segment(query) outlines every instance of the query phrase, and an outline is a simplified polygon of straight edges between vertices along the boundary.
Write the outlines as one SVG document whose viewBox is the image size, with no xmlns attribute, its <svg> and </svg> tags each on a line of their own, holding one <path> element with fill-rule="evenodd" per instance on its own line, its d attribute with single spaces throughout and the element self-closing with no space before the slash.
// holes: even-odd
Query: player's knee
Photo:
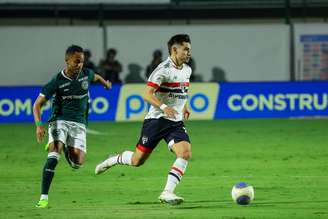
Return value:
<svg viewBox="0 0 328 219">
<path fill-rule="evenodd" d="M 191 151 L 185 151 L 181 153 L 181 157 L 186 160 L 190 160 L 192 156 L 192 155 Z"/>
</svg>

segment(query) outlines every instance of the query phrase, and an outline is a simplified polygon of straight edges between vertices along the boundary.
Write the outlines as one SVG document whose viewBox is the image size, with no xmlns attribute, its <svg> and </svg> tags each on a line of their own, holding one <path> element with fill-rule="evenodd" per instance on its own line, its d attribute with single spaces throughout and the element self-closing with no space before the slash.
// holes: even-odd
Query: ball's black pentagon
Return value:
<svg viewBox="0 0 328 219">
<path fill-rule="evenodd" d="M 251 200 L 249 196 L 244 195 L 239 197 L 238 197 L 236 201 L 238 203 L 236 204 L 243 205 L 248 205 L 249 204 Z"/>
</svg>

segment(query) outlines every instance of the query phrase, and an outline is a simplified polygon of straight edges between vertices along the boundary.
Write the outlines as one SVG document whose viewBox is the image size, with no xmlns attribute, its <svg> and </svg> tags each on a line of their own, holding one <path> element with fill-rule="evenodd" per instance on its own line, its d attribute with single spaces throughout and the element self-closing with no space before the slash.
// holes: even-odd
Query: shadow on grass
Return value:
<svg viewBox="0 0 328 219">
<path fill-rule="evenodd" d="M 201 203 L 220 203 L 224 204 L 231 203 L 231 201 L 225 200 L 197 200 L 193 201 L 187 201 L 183 202 L 184 204 Z M 144 205 L 161 204 L 159 201 L 155 202 L 157 201 L 150 202 L 134 201 L 136 202 L 128 202 L 127 204 L 133 205 L 137 205 L 141 204 Z"/>
<path fill-rule="evenodd" d="M 160 203 L 159 201 L 157 202 L 143 202 L 139 201 L 126 203 L 129 205 L 149 205 L 164 206 L 174 207 L 177 209 L 188 209 L 207 208 L 205 209 L 214 208 L 218 208 L 218 207 L 222 208 L 226 206 L 226 207 L 232 203 L 231 201 L 223 200 L 198 200 L 194 201 L 186 201 L 179 205 L 172 205 Z"/>
<path fill-rule="evenodd" d="M 133 202 L 129 202 L 126 204 L 131 205 L 157 205 L 162 203 L 158 202 L 148 202 L 137 201 Z"/>
<path fill-rule="evenodd" d="M 193 201 L 186 201 L 184 202 L 180 205 L 172 206 L 168 204 L 164 204 L 159 202 L 143 202 L 139 201 L 126 203 L 129 205 L 154 205 L 157 207 L 164 206 L 168 206 L 173 207 L 177 209 L 202 209 L 223 208 L 231 208 L 232 205 L 237 205 L 232 202 L 233 201 L 227 200 L 197 200 Z M 306 200 L 296 200 L 294 201 L 263 201 L 259 202 L 255 201 L 254 202 L 247 206 L 240 206 L 243 207 L 249 207 L 254 208 L 259 207 L 263 208 L 276 206 L 278 205 L 299 204 L 304 204 L 311 203 L 313 204 L 328 203 L 328 200 L 320 200 L 316 201 Z"/>
</svg>

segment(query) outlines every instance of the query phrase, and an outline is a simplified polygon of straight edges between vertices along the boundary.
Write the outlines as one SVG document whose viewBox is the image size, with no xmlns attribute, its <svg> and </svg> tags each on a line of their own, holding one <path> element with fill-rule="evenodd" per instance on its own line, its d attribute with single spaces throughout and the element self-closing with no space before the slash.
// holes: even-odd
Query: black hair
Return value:
<svg viewBox="0 0 328 219">
<path fill-rule="evenodd" d="M 77 45 L 73 45 L 69 46 L 66 50 L 65 54 L 66 56 L 68 55 L 72 55 L 76 52 L 80 52 L 82 53 L 84 52 L 83 48 Z"/>
<path fill-rule="evenodd" d="M 86 56 L 90 56 L 91 58 L 92 55 L 90 50 L 89 49 L 85 49 L 83 52 Z"/>
<path fill-rule="evenodd" d="M 109 48 L 111 49 L 108 49 L 107 53 L 107 57 L 109 54 L 113 54 L 115 56 L 117 54 L 117 50 L 113 48 Z"/>
<path fill-rule="evenodd" d="M 184 42 L 191 43 L 191 41 L 189 35 L 185 34 L 179 34 L 172 36 L 168 42 L 168 44 L 167 42 L 169 54 L 171 54 L 171 48 L 174 44 L 178 44 L 180 45 Z"/>
<path fill-rule="evenodd" d="M 153 57 L 162 57 L 162 53 L 161 50 L 158 49 L 153 52 Z"/>
</svg>

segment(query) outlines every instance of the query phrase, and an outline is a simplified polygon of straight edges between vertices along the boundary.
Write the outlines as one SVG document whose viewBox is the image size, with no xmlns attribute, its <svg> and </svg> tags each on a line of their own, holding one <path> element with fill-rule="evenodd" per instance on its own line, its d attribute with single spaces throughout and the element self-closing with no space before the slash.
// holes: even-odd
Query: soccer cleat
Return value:
<svg viewBox="0 0 328 219">
<path fill-rule="evenodd" d="M 108 159 L 112 158 L 110 156 L 109 158 L 98 164 L 95 169 L 95 175 L 98 175 L 104 172 L 113 166 L 114 165 L 109 165 L 108 163 Z"/>
<path fill-rule="evenodd" d="M 47 208 L 48 206 L 48 199 L 40 199 L 36 205 L 35 207 L 40 208 Z"/>
<path fill-rule="evenodd" d="M 163 191 L 159 197 L 158 198 L 161 203 L 166 203 L 172 205 L 177 205 L 181 204 L 184 200 L 183 198 L 178 196 L 173 193 L 167 191 Z"/>
</svg>

